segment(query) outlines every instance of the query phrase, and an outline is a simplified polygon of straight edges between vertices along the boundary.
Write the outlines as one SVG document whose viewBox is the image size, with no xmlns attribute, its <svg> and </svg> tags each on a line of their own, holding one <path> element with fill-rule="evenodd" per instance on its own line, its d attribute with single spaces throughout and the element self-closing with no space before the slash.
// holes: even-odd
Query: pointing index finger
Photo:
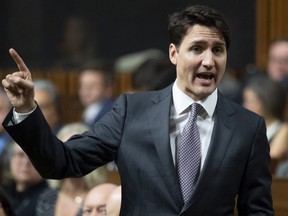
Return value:
<svg viewBox="0 0 288 216">
<path fill-rule="evenodd" d="M 13 48 L 9 49 L 9 52 L 15 63 L 16 63 L 19 70 L 19 71 L 29 73 L 29 70 L 24 62 L 17 52 L 13 49 L 11 49 Z"/>
</svg>

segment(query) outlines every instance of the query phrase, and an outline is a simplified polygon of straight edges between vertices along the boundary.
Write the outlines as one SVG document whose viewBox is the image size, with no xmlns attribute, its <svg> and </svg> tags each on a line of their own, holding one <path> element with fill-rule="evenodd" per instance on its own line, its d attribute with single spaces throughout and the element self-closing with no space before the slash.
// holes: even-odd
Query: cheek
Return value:
<svg viewBox="0 0 288 216">
<path fill-rule="evenodd" d="M 19 165 L 15 163 L 12 162 L 10 166 L 11 173 L 14 177 L 18 178 L 16 177 L 19 177 L 20 172 L 19 172 L 21 169 L 21 165 Z"/>
</svg>

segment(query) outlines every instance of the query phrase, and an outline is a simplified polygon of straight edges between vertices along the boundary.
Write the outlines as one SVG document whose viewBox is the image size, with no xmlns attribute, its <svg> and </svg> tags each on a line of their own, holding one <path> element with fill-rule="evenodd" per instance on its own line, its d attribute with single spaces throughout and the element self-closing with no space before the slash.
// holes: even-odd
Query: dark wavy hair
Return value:
<svg viewBox="0 0 288 216">
<path fill-rule="evenodd" d="M 173 13 L 169 18 L 168 32 L 169 34 L 169 42 L 174 44 L 177 48 L 180 45 L 189 27 L 190 27 L 196 24 L 208 27 L 212 27 L 216 29 L 223 37 L 226 45 L 226 49 L 228 49 L 230 45 L 230 39 L 229 28 L 228 26 L 222 17 L 222 15 L 215 10 L 209 7 L 200 5 L 193 6 L 187 6 L 184 10 Z"/>
</svg>

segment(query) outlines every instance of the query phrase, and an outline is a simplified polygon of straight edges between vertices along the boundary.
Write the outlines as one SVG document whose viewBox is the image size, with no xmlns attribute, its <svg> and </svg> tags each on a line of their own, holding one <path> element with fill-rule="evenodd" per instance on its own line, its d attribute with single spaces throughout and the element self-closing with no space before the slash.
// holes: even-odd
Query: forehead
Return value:
<svg viewBox="0 0 288 216">
<path fill-rule="evenodd" d="M 99 207 L 97 206 L 101 205 L 105 204 L 105 197 L 101 192 L 97 191 L 93 192 L 88 193 L 85 199 L 85 201 L 84 205 L 86 206 Z"/>
<path fill-rule="evenodd" d="M 97 79 L 101 79 L 103 78 L 103 74 L 102 71 L 98 70 L 86 70 L 82 72 L 80 78 L 83 80 Z"/>
<path fill-rule="evenodd" d="M 186 33 L 183 39 L 183 43 L 185 41 L 189 43 L 191 42 L 196 43 L 196 42 L 203 43 L 218 43 L 223 45 L 226 46 L 225 43 L 224 37 L 221 35 L 217 29 L 213 27 L 209 27 L 196 24 L 188 28 Z"/>
<path fill-rule="evenodd" d="M 278 42 L 272 45 L 270 49 L 270 55 L 271 53 L 273 54 L 284 53 L 288 53 L 288 42 L 280 41 L 282 42 Z"/>
</svg>

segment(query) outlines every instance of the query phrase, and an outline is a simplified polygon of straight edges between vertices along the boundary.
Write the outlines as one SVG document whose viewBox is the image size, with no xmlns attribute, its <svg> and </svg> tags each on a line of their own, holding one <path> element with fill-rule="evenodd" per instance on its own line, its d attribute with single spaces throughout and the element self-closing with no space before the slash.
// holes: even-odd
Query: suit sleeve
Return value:
<svg viewBox="0 0 288 216">
<path fill-rule="evenodd" d="M 52 132 L 39 107 L 22 122 L 14 125 L 12 122 L 13 111 L 11 110 L 4 121 L 3 125 L 12 138 L 19 144 L 29 157 L 31 161 L 40 174 L 45 178 L 58 179 L 69 177 L 81 177 L 92 171 L 96 168 L 113 160 L 116 156 L 121 139 L 123 125 L 125 117 L 125 108 L 126 98 L 123 94 L 115 104 L 111 111 L 104 116 L 101 120 L 94 125 L 92 129 L 83 133 L 74 136 L 64 143 L 57 138 Z"/>
<path fill-rule="evenodd" d="M 238 212 L 239 216 L 258 215 L 268 216 L 269 215 L 274 215 L 272 204 L 271 190 L 271 186 L 272 178 L 269 170 L 270 158 L 270 150 L 266 135 L 266 129 L 263 117 L 259 122 L 258 126 L 252 147 L 244 176 L 242 180 L 240 190 L 238 195 L 237 204 Z"/>
</svg>

